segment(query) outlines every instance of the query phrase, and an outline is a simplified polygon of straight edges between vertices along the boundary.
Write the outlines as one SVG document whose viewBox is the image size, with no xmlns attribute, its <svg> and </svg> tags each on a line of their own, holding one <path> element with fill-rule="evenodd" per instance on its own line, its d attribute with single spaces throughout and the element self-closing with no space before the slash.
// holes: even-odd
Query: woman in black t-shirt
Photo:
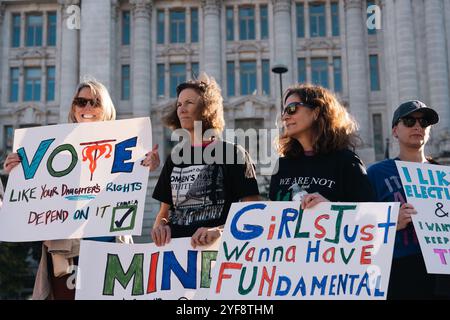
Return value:
<svg viewBox="0 0 450 320">
<path fill-rule="evenodd" d="M 280 155 L 277 172 L 272 175 L 269 194 L 270 201 L 279 201 L 301 200 L 303 209 L 312 207 L 321 201 L 360 202 L 373 200 L 373 193 L 363 163 L 353 151 L 359 139 L 356 134 L 357 125 L 350 115 L 331 92 L 319 86 L 305 84 L 292 86 L 285 91 L 283 100 L 285 106 L 282 114 L 283 132 L 278 141 L 278 150 Z"/>
<path fill-rule="evenodd" d="M 151 235 L 153 240 L 158 247 L 167 244 L 171 238 L 190 237 L 192 246 L 211 244 L 220 236 L 220 232 L 226 220 L 232 202 L 259 200 L 259 194 L 253 166 L 247 154 L 242 148 L 218 139 L 224 127 L 223 102 L 219 87 L 213 79 L 203 75 L 201 79 L 180 84 L 177 88 L 177 100 L 175 104 L 163 119 L 164 124 L 173 130 L 182 129 L 181 135 L 186 137 L 182 149 L 177 152 L 174 148 L 165 163 L 153 194 L 154 199 L 161 201 L 161 206 L 156 218 Z M 195 125 L 201 124 L 201 131 L 194 130 L 194 123 L 198 121 Z M 204 138 L 208 134 L 211 138 Z"/>
</svg>

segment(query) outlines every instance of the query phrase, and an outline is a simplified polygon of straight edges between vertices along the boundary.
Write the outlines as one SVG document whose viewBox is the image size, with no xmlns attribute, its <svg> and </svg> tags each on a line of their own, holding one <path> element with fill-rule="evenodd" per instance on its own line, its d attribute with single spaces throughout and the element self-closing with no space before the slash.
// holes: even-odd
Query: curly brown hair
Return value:
<svg viewBox="0 0 450 320">
<path fill-rule="evenodd" d="M 203 132 L 209 129 L 213 129 L 220 133 L 223 131 L 225 124 L 223 108 L 223 99 L 221 94 L 221 90 L 214 78 L 209 77 L 203 72 L 198 79 L 185 82 L 177 86 L 177 100 L 167 111 L 163 116 L 162 120 L 165 125 L 173 130 L 181 128 L 181 124 L 177 114 L 177 104 L 180 93 L 185 89 L 194 89 L 201 97 L 199 104 L 200 110 L 200 118 L 202 122 L 202 128 Z"/>
<path fill-rule="evenodd" d="M 330 91 L 320 86 L 309 84 L 297 84 L 288 88 L 283 95 L 284 104 L 290 95 L 296 95 L 300 98 L 301 102 L 314 106 L 318 109 L 318 118 L 313 124 L 313 150 L 315 154 L 326 154 L 336 151 L 346 149 L 354 149 L 361 141 L 356 132 L 358 127 L 356 122 L 346 109 Z M 304 151 L 302 146 L 298 140 L 287 136 L 285 131 L 278 138 L 276 142 L 278 152 L 281 156 L 294 157 L 301 155 Z"/>
</svg>

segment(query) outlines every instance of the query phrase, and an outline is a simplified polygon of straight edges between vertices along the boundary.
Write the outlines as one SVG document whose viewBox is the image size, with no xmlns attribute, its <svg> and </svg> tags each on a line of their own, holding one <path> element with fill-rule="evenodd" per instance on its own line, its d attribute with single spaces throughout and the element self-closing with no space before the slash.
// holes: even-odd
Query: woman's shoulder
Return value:
<svg viewBox="0 0 450 320">
<path fill-rule="evenodd" d="M 395 161 L 395 159 L 384 159 L 384 160 L 374 163 L 368 167 L 368 172 L 369 174 L 373 173 L 377 173 L 381 171 L 383 171 L 390 168 L 396 168 Z"/>
<path fill-rule="evenodd" d="M 330 154 L 330 156 L 354 162 L 362 162 L 358 154 L 353 151 L 354 150 L 346 149 L 340 149 L 342 150 L 338 150 Z"/>
</svg>

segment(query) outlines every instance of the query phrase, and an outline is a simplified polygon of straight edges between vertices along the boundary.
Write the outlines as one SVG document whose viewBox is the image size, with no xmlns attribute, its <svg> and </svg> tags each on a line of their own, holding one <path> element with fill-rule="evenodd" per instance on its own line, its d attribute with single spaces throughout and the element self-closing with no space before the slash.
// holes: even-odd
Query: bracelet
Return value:
<svg viewBox="0 0 450 320">
<path fill-rule="evenodd" d="M 165 225 L 169 224 L 169 220 L 166 218 L 161 218 L 161 220 L 159 221 L 164 222 Z"/>
</svg>

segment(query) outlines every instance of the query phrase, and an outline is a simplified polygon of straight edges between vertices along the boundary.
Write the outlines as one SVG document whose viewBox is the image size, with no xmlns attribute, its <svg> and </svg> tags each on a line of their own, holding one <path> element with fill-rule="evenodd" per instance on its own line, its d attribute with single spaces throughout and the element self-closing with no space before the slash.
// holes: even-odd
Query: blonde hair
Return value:
<svg viewBox="0 0 450 320">
<path fill-rule="evenodd" d="M 200 95 L 201 99 L 199 103 L 200 110 L 200 117 L 202 121 L 202 128 L 203 132 L 209 129 L 213 129 L 220 133 L 222 132 L 225 126 L 223 107 L 223 100 L 220 87 L 214 79 L 203 72 L 198 79 L 185 82 L 177 86 L 177 101 L 171 106 L 163 117 L 162 120 L 165 125 L 173 130 L 181 128 L 181 124 L 177 114 L 177 103 L 180 93 L 185 89 L 189 88 L 195 90 Z"/>
<path fill-rule="evenodd" d="M 285 104 L 287 99 L 290 95 L 296 95 L 302 102 L 315 107 L 318 111 L 318 117 L 313 123 L 312 127 L 313 131 L 313 139 L 312 143 L 315 154 L 325 154 L 336 151 L 346 149 L 354 149 L 361 141 L 356 132 L 358 128 L 356 121 L 351 116 L 346 109 L 330 91 L 320 86 L 308 84 L 298 84 L 290 87 L 285 91 L 283 100 Z M 304 152 L 303 148 L 298 140 L 287 136 L 286 132 L 283 132 L 276 142 L 278 151 L 281 156 L 294 157 L 298 156 Z"/>
<path fill-rule="evenodd" d="M 113 103 L 109 93 L 107 89 L 103 84 L 98 81 L 94 79 L 89 79 L 80 83 L 77 87 L 74 96 L 73 96 L 71 108 L 69 113 L 68 118 L 69 123 L 76 123 L 77 121 L 75 115 L 75 105 L 73 104 L 73 100 L 78 97 L 79 94 L 83 88 L 89 88 L 94 99 L 97 99 L 99 104 L 103 110 L 103 118 L 100 120 L 103 121 L 116 120 L 116 111 Z"/>
</svg>

